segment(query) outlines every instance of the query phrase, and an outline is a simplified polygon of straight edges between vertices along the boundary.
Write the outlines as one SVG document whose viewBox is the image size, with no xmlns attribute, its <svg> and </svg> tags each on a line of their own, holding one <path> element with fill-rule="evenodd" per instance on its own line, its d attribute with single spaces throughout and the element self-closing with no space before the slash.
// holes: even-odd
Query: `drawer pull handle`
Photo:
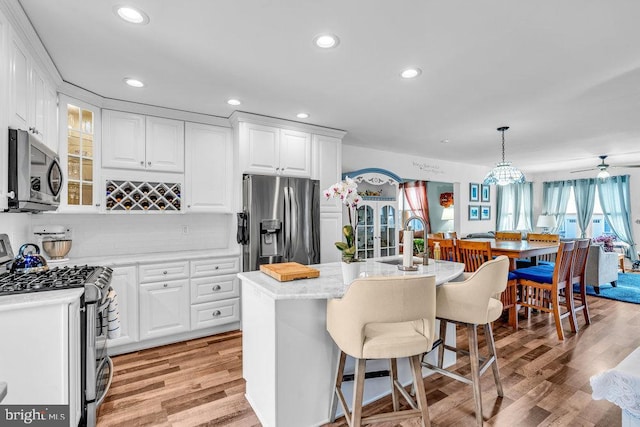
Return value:
<svg viewBox="0 0 640 427">
<path fill-rule="evenodd" d="M 165 270 L 164 272 L 163 270 L 163 275 L 167 275 L 168 272 Z"/>
<path fill-rule="evenodd" d="M 220 310 L 215 310 L 217 311 L 212 312 L 212 317 L 217 317 L 221 315 L 222 314 Z"/>
<path fill-rule="evenodd" d="M 168 287 L 168 284 L 164 283 L 166 284 L 163 284 L 163 287 L 166 288 Z"/>
<path fill-rule="evenodd" d="M 218 270 L 219 268 L 220 267 L 216 265 L 215 268 L 215 270 Z"/>
<path fill-rule="evenodd" d="M 221 286 L 220 285 L 217 285 L 213 286 L 212 290 L 215 291 L 219 291 L 221 290 Z"/>
</svg>

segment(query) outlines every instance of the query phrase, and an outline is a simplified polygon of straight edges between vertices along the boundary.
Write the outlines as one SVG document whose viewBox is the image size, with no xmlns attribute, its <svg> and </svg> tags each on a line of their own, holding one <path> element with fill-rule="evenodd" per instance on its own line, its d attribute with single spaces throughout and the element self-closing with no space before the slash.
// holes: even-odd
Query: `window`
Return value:
<svg viewBox="0 0 640 427">
<path fill-rule="evenodd" d="M 574 189 L 571 187 L 565 218 L 559 232 L 561 238 L 579 238 L 581 235 L 577 219 L 577 211 L 575 201 Z M 596 237 L 605 234 L 612 234 L 611 228 L 603 213 L 599 200 L 598 190 L 596 189 L 594 207 L 591 222 L 587 228 L 586 233 L 586 237 Z"/>
</svg>

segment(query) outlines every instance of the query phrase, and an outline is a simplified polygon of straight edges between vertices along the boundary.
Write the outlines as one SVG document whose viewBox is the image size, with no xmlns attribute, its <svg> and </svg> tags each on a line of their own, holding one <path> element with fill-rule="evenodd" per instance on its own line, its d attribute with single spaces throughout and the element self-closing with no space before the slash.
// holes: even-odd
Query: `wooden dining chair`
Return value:
<svg viewBox="0 0 640 427">
<path fill-rule="evenodd" d="M 456 240 L 457 257 L 457 261 L 465 264 L 465 272 L 474 272 L 485 262 L 492 259 L 491 243 L 486 241 L 460 240 Z M 517 330 L 517 281 L 515 275 L 509 272 L 506 289 L 500 295 L 500 299 L 503 305 L 503 311 L 508 311 L 509 318 L 508 322 L 510 326 Z"/>
<path fill-rule="evenodd" d="M 574 253 L 575 244 L 572 240 L 566 242 L 560 242 L 555 265 L 541 265 L 517 269 L 513 272 L 517 278 L 517 283 L 522 289 L 520 301 L 520 305 L 526 308 L 531 308 L 546 312 L 553 313 L 559 341 L 564 339 L 564 333 L 561 320 L 569 316 L 571 331 L 576 333 L 576 319 L 573 302 L 572 281 L 573 279 L 571 269 Z M 565 311 L 561 311 L 560 299 L 564 295 L 562 307 Z"/>
<path fill-rule="evenodd" d="M 559 234 L 530 233 L 527 236 L 527 241 L 530 242 L 556 243 L 559 243 L 560 239 Z M 538 256 L 537 259 L 538 263 L 555 263 L 556 259 L 556 253 L 551 253 Z"/>
<path fill-rule="evenodd" d="M 432 239 L 436 238 L 439 239 L 443 239 L 445 238 L 444 233 L 440 232 L 436 233 L 429 233 L 428 235 L 428 239 Z"/>
<path fill-rule="evenodd" d="M 451 232 L 443 232 L 443 238 L 450 239 L 457 239 L 457 232 L 453 231 Z"/>
<path fill-rule="evenodd" d="M 579 288 L 578 292 L 574 292 L 573 287 L 572 290 L 574 297 L 574 309 L 576 313 L 580 310 L 582 310 L 586 324 L 590 324 L 590 317 L 587 300 L 586 291 L 586 284 L 585 277 L 587 257 L 590 245 L 590 239 L 577 239 L 574 251 L 575 252 L 572 265 L 572 285 L 578 284 Z"/>
<path fill-rule="evenodd" d="M 518 241 L 522 240 L 522 233 L 520 232 L 514 232 L 500 231 L 495 233 L 495 240 L 508 241 Z"/>
<path fill-rule="evenodd" d="M 441 253 L 441 260 L 457 262 L 457 256 L 455 242 L 457 241 L 453 239 L 431 238 L 428 241 L 428 246 L 431 254 L 433 257 L 433 250 L 437 241 L 440 247 Z"/>
<path fill-rule="evenodd" d="M 486 241 L 458 240 L 455 242 L 457 257 L 457 261 L 465 264 L 464 272 L 474 272 L 485 262 L 492 259 L 491 243 Z"/>
</svg>

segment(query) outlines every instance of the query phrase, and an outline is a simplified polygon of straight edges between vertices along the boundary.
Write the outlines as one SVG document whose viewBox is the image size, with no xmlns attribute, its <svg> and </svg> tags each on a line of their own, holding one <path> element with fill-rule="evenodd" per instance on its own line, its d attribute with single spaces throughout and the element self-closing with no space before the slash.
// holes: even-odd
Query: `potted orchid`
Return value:
<svg viewBox="0 0 640 427">
<path fill-rule="evenodd" d="M 332 199 L 339 199 L 347 208 L 349 224 L 343 226 L 342 231 L 346 241 L 335 242 L 335 246 L 342 252 L 342 261 L 348 263 L 357 262 L 355 235 L 353 227 L 353 219 L 355 215 L 355 210 L 362 199 L 357 192 L 357 183 L 352 179 L 346 176 L 345 180 L 339 182 L 324 190 L 324 195 L 327 200 Z"/>
</svg>

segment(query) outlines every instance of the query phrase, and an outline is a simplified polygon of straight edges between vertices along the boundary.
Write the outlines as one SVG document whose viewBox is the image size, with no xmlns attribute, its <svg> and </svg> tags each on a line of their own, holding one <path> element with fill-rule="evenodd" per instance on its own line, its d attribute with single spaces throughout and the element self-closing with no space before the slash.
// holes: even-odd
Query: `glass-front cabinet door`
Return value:
<svg viewBox="0 0 640 427">
<path fill-rule="evenodd" d="M 356 256 L 361 259 L 374 258 L 374 225 L 375 227 L 374 220 L 376 217 L 374 214 L 374 207 L 365 203 L 357 208 L 357 220 L 355 228 L 356 246 Z"/>
<path fill-rule="evenodd" d="M 357 258 L 364 259 L 379 257 L 392 256 L 397 254 L 397 209 L 392 203 L 388 202 L 365 201 L 357 208 L 357 222 L 355 227 L 357 252 Z"/>
<path fill-rule="evenodd" d="M 379 231 L 378 235 L 379 249 L 380 256 L 384 257 L 387 256 L 392 256 L 397 254 L 396 249 L 396 209 L 394 206 L 386 204 L 381 206 L 379 210 Z"/>
<path fill-rule="evenodd" d="M 100 197 L 98 175 L 100 165 L 99 156 L 100 115 L 97 107 L 64 96 L 60 97 L 60 119 L 61 163 L 65 169 L 66 183 L 62 196 L 60 210 L 67 212 L 79 212 L 98 211 L 100 207 Z"/>
</svg>

